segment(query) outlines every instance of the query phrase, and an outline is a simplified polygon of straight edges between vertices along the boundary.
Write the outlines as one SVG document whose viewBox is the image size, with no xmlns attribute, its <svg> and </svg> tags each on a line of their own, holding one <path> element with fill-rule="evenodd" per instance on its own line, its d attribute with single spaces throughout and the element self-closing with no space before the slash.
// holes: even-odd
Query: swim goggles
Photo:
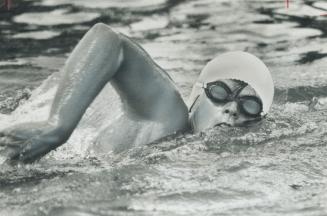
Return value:
<svg viewBox="0 0 327 216">
<path fill-rule="evenodd" d="M 263 111 L 263 107 L 262 102 L 258 97 L 249 95 L 239 96 L 239 94 L 247 85 L 246 83 L 242 82 L 238 88 L 233 91 L 223 82 L 219 81 L 214 81 L 216 82 L 212 82 L 205 84 L 202 85 L 202 88 L 204 88 L 206 94 L 209 99 L 216 103 L 225 103 L 229 102 L 234 101 L 237 103 L 238 110 L 242 113 L 248 116 L 253 117 L 261 117 L 262 111 Z"/>
</svg>

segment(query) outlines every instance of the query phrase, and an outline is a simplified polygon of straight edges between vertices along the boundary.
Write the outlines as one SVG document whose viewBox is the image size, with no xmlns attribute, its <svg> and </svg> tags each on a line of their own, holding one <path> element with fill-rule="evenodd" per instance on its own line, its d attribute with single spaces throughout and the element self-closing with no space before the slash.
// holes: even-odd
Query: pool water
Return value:
<svg viewBox="0 0 327 216">
<path fill-rule="evenodd" d="M 134 148 L 119 154 L 108 153 L 102 157 L 96 156 L 87 148 L 93 144 L 99 129 L 119 115 L 119 100 L 109 85 L 96 99 L 67 143 L 35 164 L 10 167 L 2 163 L 0 171 L 0 215 L 204 215 L 302 215 L 327 215 L 327 147 L 325 142 L 327 135 L 327 25 L 327 5 L 325 1 L 291 1 L 288 10 L 282 1 L 176 0 L 130 0 L 124 1 L 49 0 L 15 1 L 11 11 L 0 10 L 0 129 L 22 122 L 40 121 L 46 118 L 60 77 L 60 70 L 69 54 L 84 33 L 95 23 L 103 22 L 128 35 L 141 44 L 150 54 L 174 79 L 183 97 L 187 99 L 193 84 L 205 63 L 218 54 L 232 50 L 242 50 L 250 52 L 261 58 L 270 68 L 276 86 L 274 104 L 269 115 L 261 124 L 251 128 L 233 128 L 217 127 L 199 134 L 179 134 L 148 145 Z"/>
</svg>

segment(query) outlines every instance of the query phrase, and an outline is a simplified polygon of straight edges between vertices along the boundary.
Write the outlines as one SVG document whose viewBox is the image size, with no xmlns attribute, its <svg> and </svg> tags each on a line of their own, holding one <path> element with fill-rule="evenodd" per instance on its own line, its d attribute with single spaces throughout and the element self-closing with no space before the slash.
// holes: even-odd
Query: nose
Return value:
<svg viewBox="0 0 327 216">
<path fill-rule="evenodd" d="M 233 118 L 235 119 L 238 118 L 239 115 L 237 107 L 237 103 L 233 101 L 232 102 L 228 102 L 228 103 L 224 105 L 223 110 L 223 114 Z"/>
</svg>

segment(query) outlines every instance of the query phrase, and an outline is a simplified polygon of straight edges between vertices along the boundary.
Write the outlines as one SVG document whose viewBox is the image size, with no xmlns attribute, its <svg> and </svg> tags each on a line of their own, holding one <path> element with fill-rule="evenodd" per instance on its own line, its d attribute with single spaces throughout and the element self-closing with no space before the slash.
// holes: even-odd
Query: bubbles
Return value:
<svg viewBox="0 0 327 216">
<path fill-rule="evenodd" d="M 31 93 L 29 89 L 25 89 L 21 90 L 18 90 L 14 96 L 13 97 L 9 97 L 5 95 L 0 95 L 0 112 L 3 114 L 7 114 L 12 112 L 13 111 L 20 105 L 30 97 Z"/>
</svg>

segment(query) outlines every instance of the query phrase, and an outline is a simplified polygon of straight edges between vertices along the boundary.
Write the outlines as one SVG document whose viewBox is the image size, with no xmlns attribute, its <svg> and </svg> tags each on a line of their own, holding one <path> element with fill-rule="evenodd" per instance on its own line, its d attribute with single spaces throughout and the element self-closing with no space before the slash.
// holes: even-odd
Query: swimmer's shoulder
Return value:
<svg viewBox="0 0 327 216">
<path fill-rule="evenodd" d="M 166 71 L 160 67 L 142 47 L 139 43 L 126 35 L 115 30 L 106 24 L 98 23 L 94 27 L 98 31 L 106 31 L 119 37 L 119 39 L 122 45 L 124 60 L 122 64 L 120 73 L 116 75 L 113 82 L 124 94 L 122 95 L 126 104 L 142 116 L 151 116 L 151 119 L 160 119 L 160 121 L 165 121 L 169 126 L 169 128 L 181 128 L 183 124 L 183 129 L 184 128 L 188 119 L 188 109 L 175 83 Z M 142 85 L 142 89 L 138 87 Z M 134 99 L 138 97 L 138 101 Z"/>
</svg>

